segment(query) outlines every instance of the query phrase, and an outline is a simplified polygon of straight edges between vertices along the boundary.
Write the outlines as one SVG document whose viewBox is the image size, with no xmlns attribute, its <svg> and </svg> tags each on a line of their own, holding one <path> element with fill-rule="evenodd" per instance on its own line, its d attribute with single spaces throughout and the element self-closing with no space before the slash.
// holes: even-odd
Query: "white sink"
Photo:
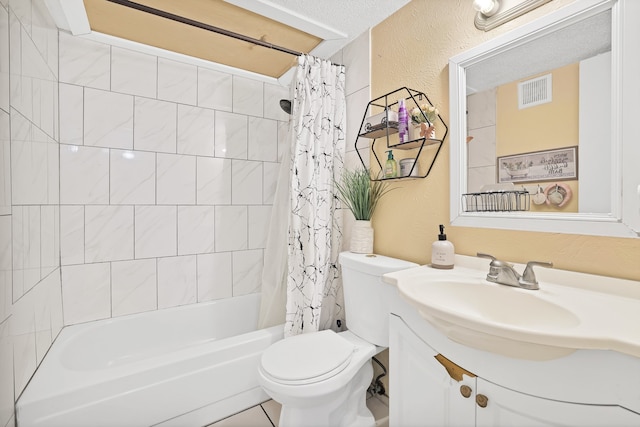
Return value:
<svg viewBox="0 0 640 427">
<path fill-rule="evenodd" d="M 385 282 L 396 285 L 401 296 L 418 310 L 422 317 L 451 339 L 465 345 L 512 357 L 534 360 L 546 360 L 562 357 L 580 349 L 612 350 L 640 357 L 640 282 L 551 269 L 537 269 L 540 290 L 528 290 L 487 282 L 488 261 L 457 255 L 455 269 L 442 271 L 425 266 L 384 275 Z M 525 267 L 515 265 L 519 272 Z"/>
</svg>

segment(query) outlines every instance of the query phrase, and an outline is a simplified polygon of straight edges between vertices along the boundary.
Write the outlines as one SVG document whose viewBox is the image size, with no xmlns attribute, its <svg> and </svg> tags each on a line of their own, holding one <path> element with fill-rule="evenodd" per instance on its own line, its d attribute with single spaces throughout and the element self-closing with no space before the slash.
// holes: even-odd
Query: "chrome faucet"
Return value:
<svg viewBox="0 0 640 427">
<path fill-rule="evenodd" d="M 497 259 L 491 255 L 477 252 L 477 256 L 491 259 L 490 268 L 486 278 L 489 281 L 500 284 L 517 287 L 530 290 L 535 290 L 540 289 L 533 270 L 534 266 L 552 267 L 554 265 L 550 262 L 546 262 L 532 261 L 528 262 L 522 276 L 517 272 L 511 264 Z"/>
</svg>

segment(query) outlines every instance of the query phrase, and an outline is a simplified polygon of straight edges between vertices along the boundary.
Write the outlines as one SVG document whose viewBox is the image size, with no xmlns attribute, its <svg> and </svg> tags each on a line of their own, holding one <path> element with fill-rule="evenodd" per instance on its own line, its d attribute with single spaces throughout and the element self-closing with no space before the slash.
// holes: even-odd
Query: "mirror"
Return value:
<svg viewBox="0 0 640 427">
<path fill-rule="evenodd" d="M 623 220 L 622 179 L 621 159 L 623 130 L 619 120 L 622 96 L 619 86 L 623 70 L 619 52 L 621 48 L 620 1 L 589 0 L 572 4 L 450 59 L 451 151 L 451 225 L 613 236 L 637 237 L 638 233 Z"/>
</svg>

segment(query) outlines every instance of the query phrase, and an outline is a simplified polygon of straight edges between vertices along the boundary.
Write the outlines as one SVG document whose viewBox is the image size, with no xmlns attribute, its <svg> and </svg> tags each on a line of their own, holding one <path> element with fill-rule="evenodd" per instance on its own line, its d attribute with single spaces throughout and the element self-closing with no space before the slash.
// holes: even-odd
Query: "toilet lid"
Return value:
<svg viewBox="0 0 640 427">
<path fill-rule="evenodd" d="M 342 371 L 350 362 L 354 349 L 354 345 L 331 330 L 317 332 L 299 335 L 282 340 L 270 346 L 262 355 L 261 362 L 263 370 L 278 382 L 286 384 L 306 384 L 321 381 L 331 377 Z"/>
</svg>

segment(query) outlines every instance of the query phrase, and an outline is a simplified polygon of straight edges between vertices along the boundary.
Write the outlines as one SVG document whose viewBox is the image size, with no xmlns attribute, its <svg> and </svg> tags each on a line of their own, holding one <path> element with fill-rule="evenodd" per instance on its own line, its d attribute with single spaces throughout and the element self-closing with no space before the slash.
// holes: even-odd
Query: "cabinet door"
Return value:
<svg viewBox="0 0 640 427">
<path fill-rule="evenodd" d="M 475 422 L 475 403 L 474 399 L 475 379 L 466 376 L 459 382 L 451 378 L 445 368 L 435 358 L 437 353 L 413 333 L 400 318 L 392 315 L 390 329 L 390 410 L 389 427 L 435 426 L 440 427 L 454 427 L 473 426 Z M 465 398 L 460 391 L 463 384 L 471 394 Z"/>
<path fill-rule="evenodd" d="M 627 426 L 639 427 L 640 423 L 640 415 L 618 406 L 592 405 L 577 404 L 545 399 L 521 393 L 495 385 L 477 377 L 477 394 L 482 402 L 486 396 L 486 407 L 477 406 L 476 414 L 477 426 L 481 427 L 558 426 L 572 426 L 591 427 L 614 426 L 618 427 Z"/>
</svg>

